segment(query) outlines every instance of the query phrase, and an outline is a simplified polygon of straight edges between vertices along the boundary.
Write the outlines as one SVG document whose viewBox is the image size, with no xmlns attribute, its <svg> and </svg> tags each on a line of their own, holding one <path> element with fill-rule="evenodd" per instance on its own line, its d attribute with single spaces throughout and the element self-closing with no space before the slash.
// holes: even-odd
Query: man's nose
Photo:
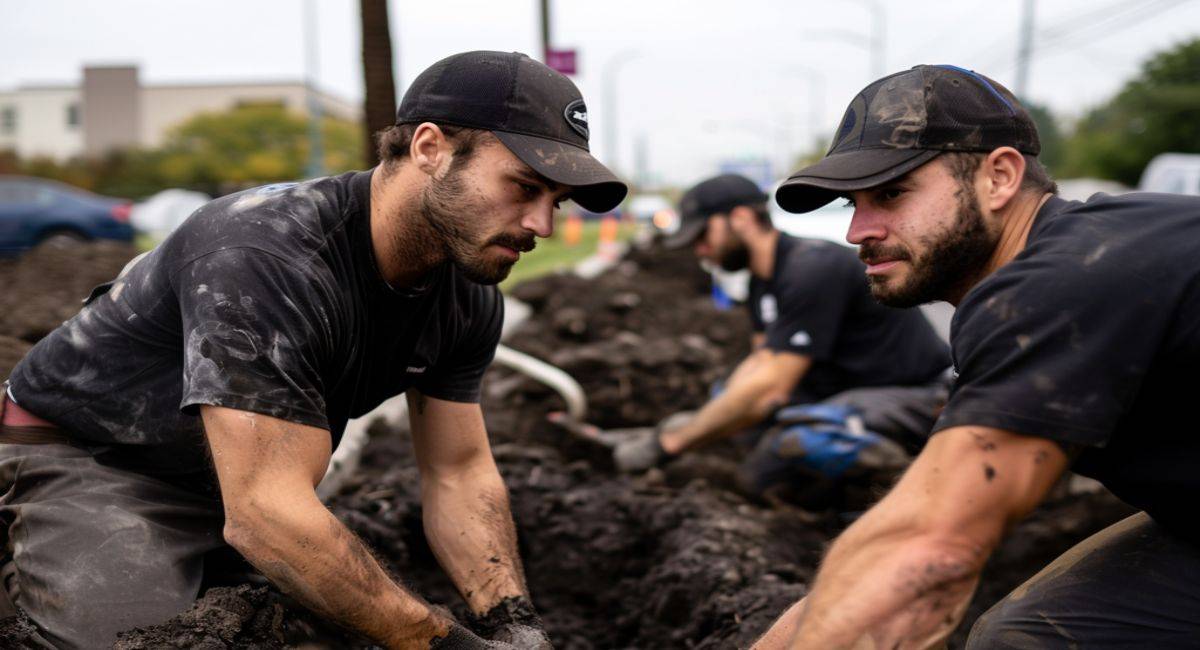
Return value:
<svg viewBox="0 0 1200 650">
<path fill-rule="evenodd" d="M 531 210 L 525 213 L 520 224 L 523 228 L 534 233 L 538 237 L 545 238 L 553 235 L 554 217 L 554 207 L 552 203 L 548 202 L 544 204 L 540 203 Z"/>
<path fill-rule="evenodd" d="M 881 240 L 887 237 L 886 221 L 879 212 L 866 207 L 856 206 L 849 227 L 845 240 L 852 245 L 860 245 L 869 240 Z"/>
</svg>

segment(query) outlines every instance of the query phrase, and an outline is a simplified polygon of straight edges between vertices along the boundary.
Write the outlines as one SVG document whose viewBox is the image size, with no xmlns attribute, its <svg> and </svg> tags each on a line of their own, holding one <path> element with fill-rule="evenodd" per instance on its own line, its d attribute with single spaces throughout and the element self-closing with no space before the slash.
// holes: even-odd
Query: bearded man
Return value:
<svg viewBox="0 0 1200 650">
<path fill-rule="evenodd" d="M 396 126 L 380 134 L 381 165 L 368 171 L 249 190 L 210 202 L 114 282 L 93 293 L 83 310 L 32 349 L 11 375 L 0 431 L 0 514 L 6 536 L 5 593 L 58 648 L 110 647 L 119 630 L 159 623 L 187 608 L 211 580 L 217 557 L 232 547 L 280 589 L 314 611 L 391 648 L 478 648 L 549 647 L 528 599 L 506 490 L 492 458 L 478 401 L 481 376 L 494 356 L 504 313 L 497 284 L 538 238 L 551 235 L 554 207 L 568 196 L 589 210 L 606 211 L 621 202 L 627 188 L 588 153 L 587 110 L 577 88 L 565 77 L 518 53 L 468 52 L 437 62 L 415 80 L 399 106 Z M 402 391 L 407 394 L 415 455 L 420 470 L 424 525 L 431 549 L 478 619 L 477 636 L 388 576 L 360 541 L 321 504 L 315 491 L 346 423 Z"/>
<path fill-rule="evenodd" d="M 806 212 L 844 195 L 856 206 L 846 240 L 857 245 L 875 298 L 899 308 L 941 299 L 957 306 L 950 337 L 957 376 L 927 445 L 890 493 L 845 531 L 829 549 L 808 597 L 783 614 L 757 648 L 939 648 L 962 619 L 987 559 L 1011 526 L 1039 503 L 1067 468 L 1100 481 L 1119 497 L 1142 511 L 1096 534 L 1068 551 L 989 610 L 972 628 L 967 648 L 1192 648 L 1200 637 L 1200 523 L 1196 516 L 1200 443 L 1192 411 L 1200 353 L 1200 257 L 1200 198 L 1162 194 L 1095 195 L 1085 202 L 1063 200 L 1039 160 L 1039 135 L 1029 114 L 1006 88 L 981 74 L 948 65 L 923 66 L 891 75 L 869 85 L 851 101 L 827 157 L 786 181 L 776 198 L 787 211 Z"/>
<path fill-rule="evenodd" d="M 751 275 L 748 308 L 754 331 L 751 354 L 739 364 L 717 395 L 692 416 L 672 418 L 656 429 L 619 444 L 614 453 L 617 466 L 630 471 L 642 470 L 688 450 L 744 432 L 737 441 L 750 449 L 741 467 L 740 480 L 748 491 L 759 493 L 775 488 L 804 490 L 804 481 L 834 478 L 858 461 L 901 463 L 907 458 L 902 448 L 918 449 L 945 396 L 945 377 L 949 364 L 948 349 L 921 312 L 884 307 L 872 300 L 863 273 L 865 267 L 850 248 L 825 241 L 794 237 L 775 229 L 766 206 L 767 197 L 749 178 L 727 173 L 698 183 L 682 196 L 679 207 L 681 226 L 666 242 L 669 247 L 691 246 L 696 256 L 731 271 L 749 268 Z M 866 431 L 843 426 L 847 418 L 859 418 Z"/>
</svg>

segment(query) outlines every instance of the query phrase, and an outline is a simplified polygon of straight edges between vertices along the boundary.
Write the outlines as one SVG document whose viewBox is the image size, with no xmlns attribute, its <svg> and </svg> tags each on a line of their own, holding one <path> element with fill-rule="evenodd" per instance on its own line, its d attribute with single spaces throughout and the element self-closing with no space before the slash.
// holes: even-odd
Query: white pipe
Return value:
<svg viewBox="0 0 1200 650">
<path fill-rule="evenodd" d="M 568 414 L 579 421 L 583 421 L 588 406 L 582 386 L 564 371 L 525 353 L 520 352 L 501 344 L 496 349 L 495 362 L 526 375 L 548 386 L 557 392 L 566 402 Z"/>
</svg>

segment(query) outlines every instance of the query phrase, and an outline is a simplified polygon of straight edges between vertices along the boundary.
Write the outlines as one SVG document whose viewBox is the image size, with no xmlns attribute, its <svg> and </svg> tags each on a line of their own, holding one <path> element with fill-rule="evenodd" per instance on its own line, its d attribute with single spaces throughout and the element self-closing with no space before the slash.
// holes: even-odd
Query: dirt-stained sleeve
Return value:
<svg viewBox="0 0 1200 650">
<path fill-rule="evenodd" d="M 310 262 L 286 261 L 264 251 L 248 248 L 233 248 L 211 253 L 188 263 L 178 271 L 172 281 L 180 304 L 184 352 L 182 409 L 189 413 L 199 405 L 214 405 L 259 413 L 289 421 L 328 429 L 325 404 L 323 373 L 333 346 L 332 322 L 333 297 Z"/>
</svg>

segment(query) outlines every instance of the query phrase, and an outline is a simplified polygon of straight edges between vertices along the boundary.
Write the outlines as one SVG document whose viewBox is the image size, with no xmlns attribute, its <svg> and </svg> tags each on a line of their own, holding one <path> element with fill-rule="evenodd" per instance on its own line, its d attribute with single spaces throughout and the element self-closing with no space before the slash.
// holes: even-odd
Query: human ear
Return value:
<svg viewBox="0 0 1200 650">
<path fill-rule="evenodd" d="M 984 203 L 990 211 L 995 212 L 1004 208 L 1019 192 L 1025 169 L 1025 160 L 1021 153 L 1012 147 L 1001 147 L 991 152 L 986 158 L 982 167 L 985 185 Z"/>
<path fill-rule="evenodd" d="M 444 134 L 436 124 L 427 122 L 419 125 L 413 135 L 410 147 L 410 158 L 419 169 L 432 176 L 437 175 L 439 170 L 443 163 L 448 151 L 447 140 Z"/>
</svg>

